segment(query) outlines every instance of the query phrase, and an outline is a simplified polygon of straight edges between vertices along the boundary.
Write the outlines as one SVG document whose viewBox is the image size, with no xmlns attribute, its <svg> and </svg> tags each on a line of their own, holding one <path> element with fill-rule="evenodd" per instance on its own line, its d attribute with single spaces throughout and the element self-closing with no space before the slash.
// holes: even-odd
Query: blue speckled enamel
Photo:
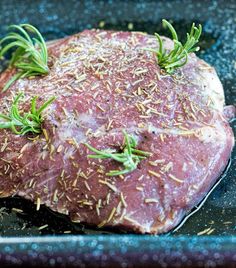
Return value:
<svg viewBox="0 0 236 268">
<path fill-rule="evenodd" d="M 164 237 L 160 238 L 153 236 L 148 236 L 122 235 L 116 236 L 112 235 L 108 236 L 92 236 L 72 236 L 54 237 L 20 238 L 16 239 L 12 238 L 5 238 L 0 245 L 0 260 L 2 265 L 18 265 L 24 267 L 29 265 L 40 267 L 139 267 L 204 267 L 235 267 L 236 257 L 235 246 L 236 248 L 236 237 L 175 237 Z"/>
<path fill-rule="evenodd" d="M 29 212 L 24 215 L 20 215 L 14 212 L 6 211 L 0 219 L 0 236 L 10 236 L 10 238 L 0 238 L 0 267 L 4 264 L 33 265 L 38 267 L 51 266 L 57 267 L 66 265 L 85 267 L 86 265 L 93 266 L 121 267 L 142 266 L 152 267 L 163 266 L 179 267 L 182 263 L 184 267 L 216 266 L 233 267 L 236 260 L 236 150 L 233 151 L 232 163 L 226 177 L 222 181 L 198 213 L 192 216 L 177 233 L 159 237 L 151 236 L 117 235 L 80 235 L 87 231 L 69 222 L 68 218 L 56 216 L 45 208 L 36 213 L 33 209 L 30 202 L 25 202 L 18 199 L 9 199 L 0 200 L 0 207 L 19 207 Z M 215 67 L 224 86 L 227 104 L 236 104 L 236 0 L 202 1 L 179 0 L 167 1 L 131 1 L 111 0 L 107 1 L 47 0 L 0 0 L 0 37 L 6 33 L 9 24 L 30 23 L 38 27 L 47 40 L 59 38 L 90 28 L 99 28 L 100 22 L 104 22 L 102 27 L 106 29 L 127 30 L 130 21 L 133 25 L 133 30 L 145 31 L 151 33 L 158 31 L 164 33 L 160 23 L 162 18 L 173 20 L 177 30 L 183 39 L 192 21 L 203 24 L 203 34 L 201 44 L 202 50 L 198 55 Z M 214 230 L 210 237 L 194 236 L 201 231 L 210 227 Z M 69 230 L 72 234 L 68 236 L 39 236 L 39 234 L 59 234 Z M 48 224 L 47 228 L 39 231 L 38 227 Z M 231 125 L 236 133 L 236 119 Z M 22 238 L 13 238 L 16 236 L 22 236 Z"/>
</svg>

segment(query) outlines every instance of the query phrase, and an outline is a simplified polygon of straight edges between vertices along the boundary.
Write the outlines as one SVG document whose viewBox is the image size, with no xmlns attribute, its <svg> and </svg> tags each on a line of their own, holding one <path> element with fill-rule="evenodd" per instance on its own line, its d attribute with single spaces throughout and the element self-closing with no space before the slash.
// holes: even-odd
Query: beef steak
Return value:
<svg viewBox="0 0 236 268">
<path fill-rule="evenodd" d="M 162 233 L 170 230 L 177 225 L 190 210 L 202 200 L 227 165 L 234 142 L 233 134 L 227 120 L 228 116 L 224 115 L 224 96 L 223 89 L 214 69 L 194 54 L 190 54 L 188 63 L 171 75 L 165 73 L 159 68 L 155 54 L 143 48 L 156 48 L 157 44 L 155 37 L 143 33 L 133 32 L 117 32 L 94 30 L 86 30 L 81 33 L 49 44 L 50 66 L 50 74 L 46 76 L 20 79 L 5 92 L 0 94 L 0 113 L 6 113 L 11 105 L 13 97 L 19 92 L 25 93 L 21 108 L 25 110 L 29 109 L 29 101 L 33 96 L 39 95 L 39 105 L 52 96 L 58 97 L 44 114 L 43 133 L 38 136 L 27 135 L 23 136 L 13 134 L 9 129 L 0 130 L 0 197 L 17 195 L 34 201 L 38 210 L 42 203 L 58 212 L 69 215 L 72 221 L 100 227 L 114 227 L 141 233 Z M 135 137 L 138 142 L 137 148 L 153 154 L 141 161 L 136 170 L 122 176 L 109 177 L 105 174 L 111 170 L 122 168 L 122 164 L 110 159 L 88 159 L 87 155 L 93 153 L 84 145 L 85 141 L 98 149 L 109 149 L 122 150 L 123 138 L 122 130 Z M 6 82 L 17 70 L 9 69 L 0 75 L 0 89 Z M 173 45 L 172 41 L 163 36 L 165 48 L 170 49 Z M 232 114 L 233 109 L 227 107 L 227 115 Z"/>
</svg>

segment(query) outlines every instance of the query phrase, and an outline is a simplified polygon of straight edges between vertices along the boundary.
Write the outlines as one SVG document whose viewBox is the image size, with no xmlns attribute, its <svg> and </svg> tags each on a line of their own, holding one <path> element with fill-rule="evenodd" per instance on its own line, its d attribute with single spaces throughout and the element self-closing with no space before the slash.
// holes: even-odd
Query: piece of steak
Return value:
<svg viewBox="0 0 236 268">
<path fill-rule="evenodd" d="M 72 221 L 84 223 L 88 225 L 102 227 L 114 227 L 141 233 L 164 233 L 175 227 L 192 208 L 199 203 L 215 182 L 227 165 L 234 142 L 233 134 L 226 118 L 234 111 L 230 107 L 224 115 L 224 95 L 222 86 L 213 68 L 191 53 L 187 64 L 172 75 L 165 74 L 158 66 L 156 56 L 143 48 L 155 48 L 157 44 L 156 39 L 152 36 L 136 32 L 116 32 L 93 30 L 87 30 L 79 34 L 49 44 L 50 64 L 50 75 L 19 80 L 5 93 L 0 95 L 0 111 L 5 114 L 11 105 L 13 96 L 20 91 L 26 94 L 21 109 L 28 109 L 30 99 L 36 95 L 40 96 L 39 105 L 53 95 L 58 98 L 46 111 L 43 125 L 44 133 L 36 137 L 15 135 L 9 130 L 0 130 L 0 197 L 17 195 L 35 201 L 37 210 L 43 204 L 58 212 L 69 215 Z M 153 154 L 140 162 L 137 169 L 123 176 L 108 177 L 105 173 L 111 170 L 122 168 L 121 164 L 110 159 L 100 160 L 86 158 L 92 152 L 84 145 L 85 141 L 100 150 L 109 148 L 118 150 L 122 149 L 123 139 L 122 129 L 137 138 L 138 144 L 137 148 Z M 1 88 L 16 70 L 7 70 L 0 75 Z M 169 49 L 174 45 L 171 40 L 164 38 L 165 47 Z"/>
</svg>

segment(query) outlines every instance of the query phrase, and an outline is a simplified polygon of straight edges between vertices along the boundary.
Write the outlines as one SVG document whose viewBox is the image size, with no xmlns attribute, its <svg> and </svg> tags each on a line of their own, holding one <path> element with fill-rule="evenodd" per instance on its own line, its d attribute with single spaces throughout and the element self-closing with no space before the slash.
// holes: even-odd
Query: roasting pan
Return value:
<svg viewBox="0 0 236 268">
<path fill-rule="evenodd" d="M 173 232 L 159 236 L 138 235 L 121 233 L 115 233 L 110 230 L 101 231 L 89 229 L 77 224 L 72 224 L 67 217 L 53 212 L 43 206 L 38 212 L 32 203 L 17 197 L 0 199 L 0 267 L 15 265 L 26 267 L 30 266 L 39 267 L 91 266 L 96 267 L 134 267 L 144 266 L 148 267 L 167 266 L 176 267 L 181 265 L 185 267 L 216 266 L 235 267 L 236 261 L 236 149 L 234 149 L 229 165 L 212 192 L 205 201 L 197 206 L 191 216 L 186 218 L 184 223 Z M 160 22 L 162 18 L 172 20 L 181 38 L 185 37 L 186 32 L 194 21 L 203 25 L 203 33 L 200 45 L 202 49 L 199 56 L 215 67 L 224 86 L 227 104 L 236 104 L 236 1 L 192 1 L 188 0 L 176 1 L 126 1 L 114 0 L 107 1 L 47 0 L 43 1 L 37 0 L 0 0 L 0 36 L 3 37 L 9 24 L 30 23 L 39 28 L 46 40 L 52 40 L 76 33 L 84 29 L 99 28 L 107 29 L 144 31 L 152 34 L 157 31 L 163 33 Z M 231 124 L 236 134 L 236 120 L 232 120 Z"/>
</svg>

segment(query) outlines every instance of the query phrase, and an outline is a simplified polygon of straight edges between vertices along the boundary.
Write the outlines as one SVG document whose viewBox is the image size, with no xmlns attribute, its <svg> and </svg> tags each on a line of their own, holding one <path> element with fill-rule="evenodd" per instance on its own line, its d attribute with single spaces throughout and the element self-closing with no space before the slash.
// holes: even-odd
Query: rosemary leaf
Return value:
<svg viewBox="0 0 236 268">
<path fill-rule="evenodd" d="M 15 134 L 20 135 L 24 135 L 28 133 L 32 133 L 37 134 L 41 133 L 41 124 L 43 120 L 42 116 L 42 112 L 55 100 L 55 96 L 51 98 L 43 104 L 38 110 L 36 107 L 36 103 L 37 97 L 34 97 L 31 102 L 31 111 L 28 112 L 23 114 L 19 111 L 19 107 L 18 106 L 20 98 L 23 97 L 23 93 L 19 93 L 14 99 L 8 115 L 0 114 L 0 129 L 3 129 L 10 128 Z"/>
<path fill-rule="evenodd" d="M 164 27 L 167 27 L 170 31 L 172 35 L 172 39 L 174 43 L 174 48 L 170 51 L 168 51 L 164 48 L 162 39 L 158 33 L 154 33 L 158 43 L 158 49 L 150 49 L 148 48 L 144 49 L 155 53 L 157 57 L 158 61 L 158 65 L 163 69 L 165 69 L 167 73 L 173 73 L 175 69 L 184 66 L 187 62 L 189 53 L 198 51 L 199 47 L 195 45 L 199 42 L 199 41 L 202 31 L 202 27 L 200 24 L 197 28 L 193 22 L 190 32 L 191 33 L 187 33 L 187 38 L 185 43 L 183 44 L 178 40 L 178 36 L 173 26 L 167 20 L 163 19 L 162 22 Z"/>
<path fill-rule="evenodd" d="M 1 46 L 0 55 L 0 59 L 6 53 L 10 50 L 15 49 L 10 62 L 10 66 L 18 69 L 18 73 L 17 73 L 7 82 L 2 90 L 3 92 L 7 90 L 15 81 L 21 78 L 39 75 L 49 74 L 49 69 L 47 64 L 48 60 L 48 54 L 46 44 L 42 36 L 38 30 L 33 26 L 29 24 L 22 24 L 20 25 L 11 25 L 9 28 L 13 30 L 4 38 L 0 42 L 0 48 Z M 34 37 L 30 37 L 29 33 L 34 35 Z"/>
<path fill-rule="evenodd" d="M 95 153 L 95 154 L 88 155 L 88 158 L 99 159 L 112 159 L 118 162 L 123 164 L 123 169 L 121 170 L 113 170 L 109 171 L 106 175 L 111 176 L 116 176 L 124 174 L 131 172 L 136 169 L 141 160 L 151 155 L 151 153 L 136 149 L 137 143 L 136 139 L 132 136 L 128 135 L 124 130 L 123 132 L 125 141 L 124 144 L 123 152 L 119 153 L 117 153 L 113 150 L 109 149 L 103 150 L 99 150 L 86 143 L 85 144 L 91 151 Z"/>
</svg>

